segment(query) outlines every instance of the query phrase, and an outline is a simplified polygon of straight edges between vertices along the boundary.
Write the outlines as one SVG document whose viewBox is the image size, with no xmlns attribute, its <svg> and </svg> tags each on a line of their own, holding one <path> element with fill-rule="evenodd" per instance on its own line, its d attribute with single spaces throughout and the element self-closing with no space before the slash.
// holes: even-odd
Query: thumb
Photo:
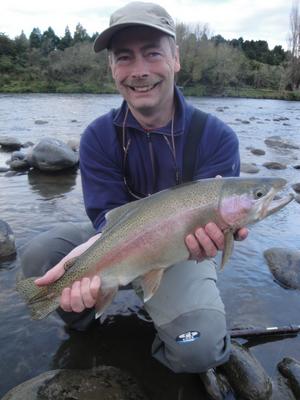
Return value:
<svg viewBox="0 0 300 400">
<path fill-rule="evenodd" d="M 47 285 L 54 282 L 60 278 L 64 273 L 65 272 L 64 267 L 64 262 L 62 259 L 62 261 L 48 271 L 47 272 L 46 274 L 41 277 L 36 279 L 35 282 L 36 285 L 41 286 Z"/>
</svg>

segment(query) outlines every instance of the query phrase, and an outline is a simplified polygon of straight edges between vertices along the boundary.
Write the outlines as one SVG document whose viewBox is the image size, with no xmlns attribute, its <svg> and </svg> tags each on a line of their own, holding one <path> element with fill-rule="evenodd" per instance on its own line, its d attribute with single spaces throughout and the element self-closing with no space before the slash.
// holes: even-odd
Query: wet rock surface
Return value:
<svg viewBox="0 0 300 400">
<path fill-rule="evenodd" d="M 287 378 L 288 384 L 288 385 L 291 389 L 296 399 L 300 399 L 300 362 L 292 358 L 286 357 L 277 365 L 278 369 L 283 376 Z"/>
<path fill-rule="evenodd" d="M 108 366 L 100 366 L 92 369 L 82 370 L 59 370 L 49 371 L 19 385 L 8 392 L 1 400 L 75 400 L 93 400 L 97 399 L 106 400 L 147 400 L 147 398 L 133 377 L 117 368 Z"/>
<path fill-rule="evenodd" d="M 300 193 L 300 183 L 297 183 L 292 185 L 293 190 L 297 193 Z"/>
<path fill-rule="evenodd" d="M 14 255 L 16 252 L 15 242 L 15 238 L 12 230 L 8 224 L 4 221 L 0 219 L 0 260 Z"/>
<path fill-rule="evenodd" d="M 50 172 L 57 171 L 74 167 L 78 162 L 78 153 L 74 152 L 70 147 L 60 140 L 47 137 L 42 139 L 41 141 L 34 146 L 28 155 L 27 159 L 30 165 L 42 171 L 46 171 Z"/>
<path fill-rule="evenodd" d="M 272 393 L 272 381 L 256 358 L 252 355 L 248 349 L 233 340 L 232 345 L 231 354 L 228 362 L 221 366 L 221 370 L 228 380 L 235 394 L 237 399 L 244 400 L 266 400 L 271 399 Z"/>
<path fill-rule="evenodd" d="M 276 281 L 285 287 L 295 289 L 300 289 L 300 251 L 287 249 L 283 248 L 270 248 L 264 252 L 264 256 L 266 260 L 270 270 Z"/>
<path fill-rule="evenodd" d="M 0 147 L 5 150 L 9 151 L 18 150 L 20 149 L 22 145 L 19 139 L 13 137 L 7 136 L 0 136 Z"/>
</svg>

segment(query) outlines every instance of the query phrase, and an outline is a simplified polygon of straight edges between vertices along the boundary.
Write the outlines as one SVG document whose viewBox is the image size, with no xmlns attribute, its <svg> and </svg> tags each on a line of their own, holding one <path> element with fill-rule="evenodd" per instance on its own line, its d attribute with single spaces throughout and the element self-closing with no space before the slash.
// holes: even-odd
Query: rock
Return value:
<svg viewBox="0 0 300 400">
<path fill-rule="evenodd" d="M 34 146 L 34 143 L 30 141 L 26 141 L 28 142 L 23 143 L 22 147 L 25 148 L 31 147 Z"/>
<path fill-rule="evenodd" d="M 15 240 L 15 238 L 12 230 L 8 224 L 4 221 L 0 219 L 0 259 L 4 259 L 13 255 L 16 253 Z"/>
<path fill-rule="evenodd" d="M 300 204 L 300 194 L 298 194 L 294 196 L 295 201 Z"/>
<path fill-rule="evenodd" d="M 259 149 L 253 148 L 252 150 L 251 148 L 251 153 L 255 155 L 265 155 L 265 151 L 261 149 Z"/>
<path fill-rule="evenodd" d="M 229 361 L 220 367 L 230 384 L 236 395 L 236 398 L 246 400 L 267 400 L 271 398 L 272 394 L 272 381 L 256 358 L 251 354 L 249 350 L 236 342 L 232 342 L 232 347 Z"/>
<path fill-rule="evenodd" d="M 11 161 L 18 160 L 24 160 L 26 158 L 26 154 L 21 151 L 14 151 L 11 155 Z"/>
<path fill-rule="evenodd" d="M 297 193 L 300 193 L 300 183 L 297 183 L 292 185 L 293 190 Z"/>
<path fill-rule="evenodd" d="M 264 141 L 267 146 L 272 147 L 284 149 L 300 149 L 300 147 L 289 142 L 283 139 L 279 136 L 271 136 Z"/>
<path fill-rule="evenodd" d="M 270 248 L 264 252 L 264 256 L 266 260 L 270 270 L 276 281 L 285 287 L 295 289 L 300 289 L 300 251 L 283 248 Z"/>
<path fill-rule="evenodd" d="M 0 173 L 6 172 L 10 170 L 10 168 L 4 167 L 0 167 Z"/>
<path fill-rule="evenodd" d="M 0 145 L 2 149 L 9 151 L 18 150 L 20 149 L 22 145 L 19 139 L 13 137 L 5 136 L 0 136 Z"/>
<path fill-rule="evenodd" d="M 74 152 L 78 152 L 79 151 L 79 147 L 80 143 L 79 140 L 73 139 L 72 139 L 68 141 L 67 144 Z"/>
<path fill-rule="evenodd" d="M 199 374 L 201 381 L 204 386 L 206 391 L 209 395 L 211 399 L 216 400 L 223 400 L 228 394 L 231 390 L 230 386 L 225 376 L 218 371 L 218 374 L 213 367 L 205 372 Z"/>
<path fill-rule="evenodd" d="M 41 120 L 35 120 L 34 123 L 40 125 L 47 124 L 48 122 L 49 121 Z"/>
<path fill-rule="evenodd" d="M 47 137 L 44 138 L 32 148 L 31 152 L 28 153 L 27 158 L 30 165 L 44 171 L 52 172 L 74 167 L 78 162 L 79 159 L 78 154 L 73 151 L 63 142 L 57 139 Z"/>
<path fill-rule="evenodd" d="M 30 169 L 31 167 L 27 160 L 25 159 L 23 160 L 13 160 L 10 164 L 10 166 L 11 170 L 18 171 L 22 171 Z"/>
<path fill-rule="evenodd" d="M 287 168 L 287 166 L 281 163 L 277 162 L 267 162 L 263 164 L 263 166 L 269 169 L 271 169 L 282 170 Z"/>
<path fill-rule="evenodd" d="M 259 169 L 255 164 L 251 163 L 241 163 L 241 172 L 248 173 L 253 173 L 251 174 L 258 173 L 259 171 Z"/>
<path fill-rule="evenodd" d="M 216 110 L 218 112 L 224 112 L 224 108 L 222 107 L 217 107 Z"/>
<path fill-rule="evenodd" d="M 280 372 L 283 376 L 287 378 L 288 382 L 288 385 L 291 389 L 296 399 L 300 399 L 300 363 L 296 360 L 292 358 L 286 357 L 279 363 L 278 363 L 277 367 Z"/>
<path fill-rule="evenodd" d="M 300 169 L 300 164 L 293 166 L 294 169 Z"/>
<path fill-rule="evenodd" d="M 11 389 L 1 400 L 66 400 L 77 399 L 92 400 L 96 399 L 107 400 L 147 400 L 146 396 L 141 390 L 134 378 L 129 375 L 118 368 L 105 366 L 99 366 L 93 369 L 77 370 L 74 369 L 56 370 L 46 372 Z"/>
</svg>

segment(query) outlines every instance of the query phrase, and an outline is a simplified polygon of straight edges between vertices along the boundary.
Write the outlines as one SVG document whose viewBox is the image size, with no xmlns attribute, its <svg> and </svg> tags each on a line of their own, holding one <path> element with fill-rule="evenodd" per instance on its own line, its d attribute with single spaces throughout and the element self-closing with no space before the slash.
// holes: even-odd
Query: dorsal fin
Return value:
<svg viewBox="0 0 300 400">
<path fill-rule="evenodd" d="M 139 208 L 140 201 L 143 200 L 142 198 L 141 200 L 133 201 L 125 204 L 119 207 L 117 207 L 109 211 L 105 214 L 106 223 L 105 227 L 105 231 L 109 229 L 117 223 L 119 223 L 126 216 Z"/>
</svg>

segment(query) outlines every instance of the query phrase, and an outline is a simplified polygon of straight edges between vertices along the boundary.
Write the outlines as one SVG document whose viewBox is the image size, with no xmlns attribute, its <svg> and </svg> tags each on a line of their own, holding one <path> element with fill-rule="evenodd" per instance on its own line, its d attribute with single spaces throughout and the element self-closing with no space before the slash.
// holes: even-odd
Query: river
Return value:
<svg viewBox="0 0 300 400">
<path fill-rule="evenodd" d="M 103 325 L 85 333 L 68 331 L 54 314 L 42 321 L 32 321 L 21 299 L 14 290 L 19 264 L 17 259 L 0 263 L 0 397 L 12 387 L 45 371 L 58 368 L 87 368 L 102 364 L 117 366 L 129 372 L 137 378 L 151 400 L 173 400 L 179 397 L 191 400 L 198 398 L 198 382 L 194 376 L 182 375 L 177 377 L 152 359 L 150 353 L 154 332 L 151 324 L 139 309 L 135 298 L 130 291 L 123 291 L 114 303 Z M 300 324 L 300 291 L 287 290 L 275 283 L 263 258 L 263 250 L 276 246 L 300 250 L 300 205 L 294 202 L 280 212 L 250 228 L 249 238 L 243 242 L 236 243 L 233 257 L 219 276 L 219 287 L 226 307 L 228 327 L 266 326 Z M 265 146 L 264 139 L 273 135 L 278 135 L 300 146 L 300 103 L 274 100 L 188 98 L 194 105 L 221 118 L 235 130 L 240 140 L 242 162 L 256 162 L 261 171 L 256 175 L 282 176 L 292 183 L 300 182 L 300 171 L 292 167 L 300 162 L 300 150 L 281 151 Z M 0 172 L 0 201 L 1 219 L 9 223 L 15 234 L 18 249 L 37 234 L 61 222 L 86 220 L 81 191 L 80 174 L 41 175 L 31 171 L 8 177 Z M 18 137 L 22 142 L 31 141 L 35 143 L 43 136 L 55 137 L 65 141 L 79 138 L 86 125 L 95 118 L 121 103 L 121 98 L 117 95 L 0 94 L 0 134 Z M 300 360 L 300 336 L 277 341 L 252 341 L 247 343 L 272 378 L 276 375 L 276 364 L 284 357 L 291 356 Z M 279 161 L 287 164 L 287 169 L 280 171 L 268 170 L 261 165 L 267 161 Z M 249 146 L 266 150 L 265 156 L 255 156 L 249 150 Z M 0 150 L 0 167 L 4 165 L 10 154 Z M 36 120 L 43 120 L 45 124 L 37 124 Z"/>
</svg>

